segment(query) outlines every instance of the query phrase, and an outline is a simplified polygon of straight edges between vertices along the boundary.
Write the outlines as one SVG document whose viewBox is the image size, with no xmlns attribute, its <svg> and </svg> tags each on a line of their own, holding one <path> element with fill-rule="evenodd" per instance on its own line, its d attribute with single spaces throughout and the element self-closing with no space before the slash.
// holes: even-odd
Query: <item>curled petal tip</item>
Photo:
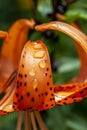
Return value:
<svg viewBox="0 0 87 130">
<path fill-rule="evenodd" d="M 18 20 L 14 23 L 18 23 L 22 25 L 22 26 L 26 26 L 30 28 L 30 29 L 34 29 L 33 28 L 35 24 L 35 23 L 34 19 L 22 19 Z"/>
<path fill-rule="evenodd" d="M 35 22 L 34 19 L 30 19 L 31 25 L 31 29 L 35 26 Z"/>
<path fill-rule="evenodd" d="M 18 20 L 12 24 L 11 28 L 8 30 L 8 36 L 5 40 L 2 46 L 1 51 L 1 58 L 7 60 L 12 67 L 12 71 L 14 67 L 17 67 L 20 59 L 20 55 L 23 47 L 28 38 L 28 31 L 34 27 L 35 23 L 36 22 L 32 19 L 20 19 Z"/>
<path fill-rule="evenodd" d="M 38 25 L 34 28 L 38 31 L 44 31 L 49 29 L 54 30 L 60 31 L 60 32 L 64 33 L 69 36 L 74 40 L 83 48 L 86 53 L 87 51 L 87 36 L 83 33 L 74 27 L 66 23 L 62 22 L 53 21 L 53 22 L 46 23 L 41 25 Z"/>
<path fill-rule="evenodd" d="M 8 33 L 4 31 L 0 31 L 0 38 L 6 38 L 7 37 Z"/>
</svg>

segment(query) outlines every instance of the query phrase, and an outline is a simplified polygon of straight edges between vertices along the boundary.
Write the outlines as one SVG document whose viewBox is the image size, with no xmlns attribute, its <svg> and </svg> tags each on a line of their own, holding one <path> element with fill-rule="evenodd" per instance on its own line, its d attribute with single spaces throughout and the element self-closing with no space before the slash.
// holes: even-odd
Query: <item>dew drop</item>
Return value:
<svg viewBox="0 0 87 130">
<path fill-rule="evenodd" d="M 43 58 L 45 54 L 45 51 L 41 50 L 36 52 L 35 51 L 34 56 L 36 58 Z"/>
<path fill-rule="evenodd" d="M 41 68 L 45 68 L 46 66 L 46 62 L 44 60 L 39 62 L 39 67 Z"/>
<path fill-rule="evenodd" d="M 33 76 L 35 75 L 35 71 L 34 70 L 30 70 L 29 73 L 32 77 Z"/>
<path fill-rule="evenodd" d="M 33 81 L 33 85 L 34 89 L 36 89 L 38 84 L 37 79 L 34 79 Z"/>
<path fill-rule="evenodd" d="M 42 45 L 40 44 L 35 44 L 34 47 L 34 49 L 42 49 Z"/>
</svg>

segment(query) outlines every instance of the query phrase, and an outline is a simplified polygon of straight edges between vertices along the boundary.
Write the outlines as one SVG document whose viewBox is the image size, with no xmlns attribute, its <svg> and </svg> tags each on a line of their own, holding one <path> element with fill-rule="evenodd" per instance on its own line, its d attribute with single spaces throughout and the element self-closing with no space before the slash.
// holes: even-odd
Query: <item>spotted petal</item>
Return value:
<svg viewBox="0 0 87 130">
<path fill-rule="evenodd" d="M 17 20 L 11 27 L 8 32 L 8 36 L 5 40 L 2 46 L 1 51 L 0 66 L 1 73 L 0 80 L 0 88 L 3 92 L 4 87 L 3 89 L 1 86 L 3 86 L 5 82 L 13 71 L 18 67 L 19 62 L 22 49 L 27 39 L 28 35 L 28 30 L 33 28 L 34 24 L 35 24 L 33 20 L 31 19 L 32 20 L 23 19 L 19 19 L 21 20 Z"/>
<path fill-rule="evenodd" d="M 32 42 L 28 41 L 25 46 L 22 52 L 18 73 L 17 80 L 17 87 L 15 91 L 14 101 L 14 105 L 13 105 L 15 110 L 44 110 L 53 107 L 55 105 L 54 94 L 54 90 L 52 81 L 52 77 L 50 62 L 47 50 L 45 44 L 41 41 Z"/>
<path fill-rule="evenodd" d="M 74 83 L 63 85 L 61 87 L 61 91 L 59 85 L 55 86 L 56 93 L 55 94 L 55 99 L 58 105 L 59 104 L 68 104 L 70 103 L 79 101 L 86 97 L 87 97 L 87 84 L 85 80 L 86 78 L 86 73 L 87 69 L 86 71 L 87 55 L 87 36 L 80 31 L 74 27 L 65 23 L 61 22 L 51 22 L 49 23 L 48 23 L 36 26 L 36 30 L 40 31 L 44 31 L 48 29 L 56 30 L 62 32 L 66 34 L 75 40 L 76 45 L 78 49 L 79 54 L 81 61 L 81 70 L 79 76 L 77 76 L 76 80 L 76 84 Z M 78 83 L 81 82 L 83 83 Z M 75 98 L 74 100 L 72 99 Z M 84 59 L 85 57 L 85 61 Z"/>
</svg>

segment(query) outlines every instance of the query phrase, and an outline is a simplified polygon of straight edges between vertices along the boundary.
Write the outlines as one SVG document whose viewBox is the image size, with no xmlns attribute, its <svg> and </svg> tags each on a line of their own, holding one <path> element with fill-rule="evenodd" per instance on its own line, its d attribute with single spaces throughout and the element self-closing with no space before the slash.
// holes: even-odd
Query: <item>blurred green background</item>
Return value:
<svg viewBox="0 0 87 130">
<path fill-rule="evenodd" d="M 23 18 L 33 18 L 36 22 L 36 24 L 57 20 L 56 17 L 56 13 L 60 13 L 66 16 L 66 21 L 64 21 L 68 23 L 78 19 L 78 21 L 80 26 L 86 34 L 87 32 L 87 0 L 36 0 L 0 0 L 0 30 L 4 30 L 6 31 L 9 29 L 13 22 L 14 22 L 18 19 Z M 63 34 L 59 32 L 51 31 L 47 31 L 43 33 L 37 32 L 33 30 L 29 32 L 29 39 L 32 40 L 42 39 L 44 41 L 48 48 L 50 56 L 53 74 L 53 80 L 55 84 L 60 83 L 66 83 L 76 75 L 78 74 L 80 66 L 80 62 L 78 56 L 74 43 L 71 38 L 70 38 Z M 58 106 L 44 112 L 41 112 L 42 116 L 45 121 L 47 125 L 49 130 L 87 130 L 87 99 L 84 100 L 78 103 L 74 103 L 70 105 Z M 1 116 L 0 119 L 0 130 L 15 130 L 16 126 L 17 117 L 17 113 L 16 112 L 5 116 Z M 0 40 L 0 47 L 2 44 L 2 40 Z"/>
</svg>

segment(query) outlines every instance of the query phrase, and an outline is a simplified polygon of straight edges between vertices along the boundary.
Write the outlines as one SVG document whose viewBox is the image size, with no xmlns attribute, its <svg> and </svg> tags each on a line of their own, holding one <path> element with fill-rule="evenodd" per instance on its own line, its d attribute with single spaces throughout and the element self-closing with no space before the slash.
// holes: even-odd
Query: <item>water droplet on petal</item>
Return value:
<svg viewBox="0 0 87 130">
<path fill-rule="evenodd" d="M 37 79 L 34 79 L 33 81 L 33 85 L 34 89 L 36 89 L 38 84 Z"/>
<path fill-rule="evenodd" d="M 40 44 L 35 44 L 34 47 L 34 49 L 42 49 L 42 45 Z"/>
<path fill-rule="evenodd" d="M 29 73 L 32 77 L 33 76 L 35 75 L 35 71 L 34 70 L 30 70 Z"/>
<path fill-rule="evenodd" d="M 46 62 L 44 60 L 39 62 L 39 67 L 41 68 L 45 68 L 46 66 Z"/>
<path fill-rule="evenodd" d="M 43 58 L 45 54 L 45 51 L 41 50 L 36 52 L 35 51 L 34 56 L 36 58 Z"/>
</svg>

